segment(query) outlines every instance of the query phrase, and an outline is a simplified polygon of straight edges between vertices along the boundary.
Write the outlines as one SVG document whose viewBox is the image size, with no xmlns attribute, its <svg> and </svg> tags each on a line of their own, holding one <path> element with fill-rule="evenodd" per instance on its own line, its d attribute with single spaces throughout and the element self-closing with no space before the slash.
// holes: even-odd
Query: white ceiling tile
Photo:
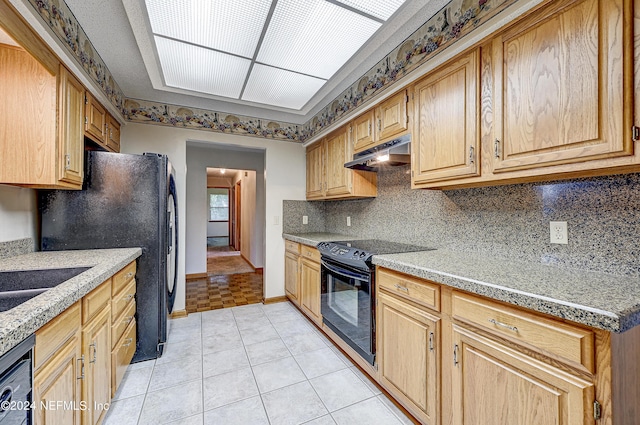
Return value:
<svg viewBox="0 0 640 425">
<path fill-rule="evenodd" d="M 249 77 L 242 99 L 248 101 L 297 109 L 302 108 L 317 91 L 325 84 L 325 80 L 296 73 L 259 64 L 255 64 Z"/>
<path fill-rule="evenodd" d="M 354 8 L 381 19 L 385 21 L 406 1 L 404 0 L 337 0 L 338 2 Z"/>
<path fill-rule="evenodd" d="M 243 58 L 156 36 L 155 40 L 160 62 L 166 85 L 173 87 L 228 97 L 239 98 L 251 61 Z"/>
<path fill-rule="evenodd" d="M 257 57 L 257 61 L 271 65 L 322 78 L 330 78 L 375 32 L 381 24 L 354 12 L 323 0 L 279 0 Z"/>
<path fill-rule="evenodd" d="M 271 0 L 145 0 L 153 33 L 228 52 L 250 58 L 253 56 L 271 5 Z"/>
</svg>

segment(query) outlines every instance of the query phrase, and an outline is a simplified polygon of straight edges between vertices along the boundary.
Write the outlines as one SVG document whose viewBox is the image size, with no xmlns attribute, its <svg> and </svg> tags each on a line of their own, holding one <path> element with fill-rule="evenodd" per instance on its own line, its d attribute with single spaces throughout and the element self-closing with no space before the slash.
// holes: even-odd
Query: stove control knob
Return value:
<svg viewBox="0 0 640 425">
<path fill-rule="evenodd" d="M 357 258 L 360 253 L 360 251 L 356 250 L 357 251 L 354 251 L 353 255 L 354 259 L 356 256 Z"/>
<path fill-rule="evenodd" d="M 366 252 L 361 252 L 360 254 L 360 258 L 363 258 L 367 255 Z"/>
</svg>

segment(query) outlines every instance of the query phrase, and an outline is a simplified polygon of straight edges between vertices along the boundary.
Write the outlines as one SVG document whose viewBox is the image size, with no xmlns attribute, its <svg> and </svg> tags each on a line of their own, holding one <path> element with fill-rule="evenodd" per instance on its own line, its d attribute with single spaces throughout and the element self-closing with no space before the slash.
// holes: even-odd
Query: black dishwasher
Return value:
<svg viewBox="0 0 640 425">
<path fill-rule="evenodd" d="M 35 335 L 31 335 L 0 358 L 0 424 L 5 425 L 20 425 L 33 423 L 32 408 L 32 356 L 35 339 Z"/>
</svg>

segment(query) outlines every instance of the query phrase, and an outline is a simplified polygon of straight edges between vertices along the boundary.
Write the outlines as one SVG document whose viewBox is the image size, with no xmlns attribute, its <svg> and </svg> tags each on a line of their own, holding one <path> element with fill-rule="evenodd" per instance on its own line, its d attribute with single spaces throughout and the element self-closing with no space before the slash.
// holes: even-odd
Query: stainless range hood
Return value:
<svg viewBox="0 0 640 425">
<path fill-rule="evenodd" d="M 370 149 L 354 155 L 353 160 L 344 164 L 346 168 L 368 171 L 378 171 L 378 168 L 384 166 L 394 166 L 410 164 L 410 146 L 411 138 L 408 134 L 399 138 L 382 144 Z"/>
</svg>

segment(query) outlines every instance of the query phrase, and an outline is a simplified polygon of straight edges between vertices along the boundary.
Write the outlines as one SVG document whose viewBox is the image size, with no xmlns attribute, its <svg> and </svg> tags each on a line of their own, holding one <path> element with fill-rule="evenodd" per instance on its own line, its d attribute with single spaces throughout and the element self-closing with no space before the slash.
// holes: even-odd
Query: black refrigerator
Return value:
<svg viewBox="0 0 640 425">
<path fill-rule="evenodd" d="M 148 153 L 137 155 L 88 151 L 85 160 L 85 179 L 82 190 L 42 190 L 38 192 L 38 206 L 41 217 L 41 247 L 43 251 L 62 250 L 142 247 L 142 255 L 138 259 L 136 278 L 136 294 L 137 348 L 132 362 L 154 359 L 161 356 L 168 332 L 168 316 L 174 306 L 177 272 L 178 213 L 175 177 L 171 164 L 165 155 Z"/>
</svg>

